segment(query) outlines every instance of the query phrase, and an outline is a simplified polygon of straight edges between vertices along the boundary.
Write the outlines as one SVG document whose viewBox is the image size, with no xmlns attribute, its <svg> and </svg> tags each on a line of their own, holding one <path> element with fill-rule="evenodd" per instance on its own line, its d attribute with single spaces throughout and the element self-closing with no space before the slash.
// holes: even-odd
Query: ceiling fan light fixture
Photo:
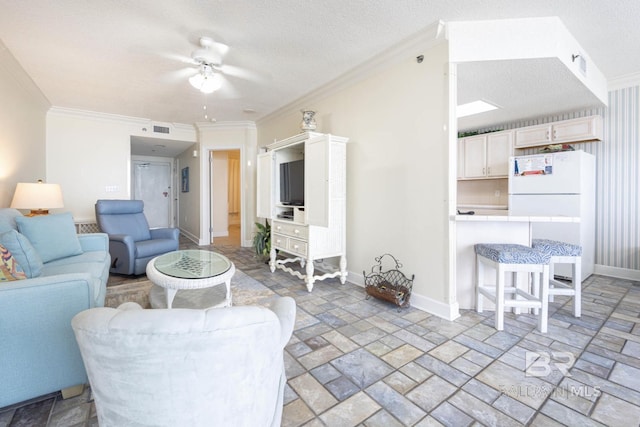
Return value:
<svg viewBox="0 0 640 427">
<path fill-rule="evenodd" d="M 209 76 L 205 76 L 200 88 L 201 92 L 206 93 L 211 93 L 215 91 L 220 89 L 222 85 L 222 80 L 218 74 L 213 74 Z"/>
<path fill-rule="evenodd" d="M 200 73 L 194 75 L 189 78 L 189 82 L 194 88 L 199 89 L 201 88 L 202 84 L 204 81 L 204 76 Z"/>
<path fill-rule="evenodd" d="M 214 71 L 211 66 L 204 65 L 198 73 L 191 77 L 189 79 L 190 84 L 195 88 L 199 90 L 203 93 L 208 94 L 220 89 L 222 85 L 222 80 L 220 75 Z"/>
</svg>

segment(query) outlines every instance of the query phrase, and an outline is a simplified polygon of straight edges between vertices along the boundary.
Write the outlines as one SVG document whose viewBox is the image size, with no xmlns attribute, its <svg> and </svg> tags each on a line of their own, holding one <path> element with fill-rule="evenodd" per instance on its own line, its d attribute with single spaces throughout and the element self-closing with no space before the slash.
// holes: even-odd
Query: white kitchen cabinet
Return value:
<svg viewBox="0 0 640 427">
<path fill-rule="evenodd" d="M 509 157 L 513 154 L 512 147 L 513 131 L 503 131 L 467 137 L 462 139 L 458 149 L 463 152 L 462 161 L 459 159 L 458 164 L 463 163 L 462 168 L 463 172 L 458 174 L 460 179 L 474 179 L 497 178 L 503 178 L 508 176 L 508 171 Z"/>
<path fill-rule="evenodd" d="M 464 158 L 465 154 L 464 143 L 464 139 L 458 139 L 457 144 L 457 178 L 460 179 L 464 178 L 464 169 L 465 165 Z"/>
<path fill-rule="evenodd" d="M 338 276 L 343 284 L 346 280 L 346 146 L 347 138 L 313 132 L 306 132 L 287 139 L 275 142 L 267 146 L 267 151 L 258 156 L 257 169 L 258 182 L 257 199 L 257 212 L 259 217 L 271 219 L 271 250 L 269 263 L 272 273 L 278 268 L 304 280 L 310 293 L 315 281 Z M 304 204 L 300 206 L 283 204 L 281 194 L 281 164 L 304 159 Z M 322 270 L 327 272 L 321 275 L 315 275 L 315 263 L 337 257 L 338 265 L 322 264 Z M 299 263 L 304 270 L 302 273 L 289 267 L 290 263 Z"/>
<path fill-rule="evenodd" d="M 486 178 L 486 163 L 487 141 L 486 134 L 464 138 L 464 170 L 463 177 L 467 179 L 476 178 Z"/>
<path fill-rule="evenodd" d="M 515 148 L 523 148 L 541 146 L 552 144 L 573 143 L 577 142 L 598 141 L 602 139 L 602 116 L 589 116 L 579 118 L 550 123 L 519 128 L 515 130 Z"/>
</svg>

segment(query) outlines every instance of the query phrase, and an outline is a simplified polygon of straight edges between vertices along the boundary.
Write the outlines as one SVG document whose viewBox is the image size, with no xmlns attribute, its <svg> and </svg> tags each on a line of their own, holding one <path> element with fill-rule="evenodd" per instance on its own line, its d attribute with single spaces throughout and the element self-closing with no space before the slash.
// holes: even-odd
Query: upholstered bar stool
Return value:
<svg viewBox="0 0 640 427">
<path fill-rule="evenodd" d="M 548 302 L 549 264 L 550 256 L 527 246 L 516 244 L 475 244 L 476 258 L 476 298 L 477 310 L 480 314 L 483 310 L 483 296 L 495 303 L 495 329 L 504 330 L 504 311 L 506 307 L 539 309 L 538 328 L 544 334 L 547 330 Z M 518 288 L 517 274 L 523 272 L 531 275 L 532 291 L 531 293 Z M 492 267 L 496 273 L 495 285 L 484 284 L 484 267 Z M 512 286 L 506 286 L 506 273 L 512 273 Z M 505 299 L 506 294 L 510 295 L 511 299 Z"/>
<path fill-rule="evenodd" d="M 582 247 L 578 245 L 547 239 L 532 239 L 532 247 L 535 249 L 551 256 L 549 266 L 549 301 L 553 303 L 555 295 L 573 296 L 574 317 L 581 317 L 581 284 L 582 280 L 581 273 L 581 261 Z M 570 284 L 559 281 L 554 278 L 554 264 L 572 264 L 572 280 Z"/>
</svg>

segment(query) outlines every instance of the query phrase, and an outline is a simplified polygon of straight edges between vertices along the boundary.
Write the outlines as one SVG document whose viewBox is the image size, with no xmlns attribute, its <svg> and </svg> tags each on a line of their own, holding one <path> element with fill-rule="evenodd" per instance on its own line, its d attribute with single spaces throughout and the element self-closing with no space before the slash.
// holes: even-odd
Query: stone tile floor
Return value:
<svg viewBox="0 0 640 427">
<path fill-rule="evenodd" d="M 300 280 L 280 271 L 271 274 L 267 265 L 256 261 L 250 248 L 221 245 L 213 249 L 225 254 L 243 271 L 279 294 L 296 298 L 298 313 L 294 334 L 285 351 L 286 371 L 289 379 L 285 394 L 282 426 L 453 426 L 482 425 L 495 426 L 527 425 L 544 426 L 575 425 L 638 426 L 640 422 L 640 283 L 594 275 L 583 283 L 583 316 L 574 319 L 570 299 L 558 296 L 551 306 L 548 334 L 539 334 L 534 316 L 506 314 L 504 332 L 494 330 L 492 312 L 481 314 L 466 310 L 457 320 L 450 322 L 412 308 L 398 312 L 390 303 L 364 298 L 364 289 L 350 283 L 342 285 L 335 279 L 317 282 L 312 293 L 308 293 Z M 63 401 L 58 393 L 0 410 L 0 426 L 96 426 L 97 422 L 90 390 L 86 389 L 81 396 Z M 113 283 L 121 283 L 123 279 L 114 277 Z M 183 247 L 194 246 L 184 241 Z"/>
</svg>

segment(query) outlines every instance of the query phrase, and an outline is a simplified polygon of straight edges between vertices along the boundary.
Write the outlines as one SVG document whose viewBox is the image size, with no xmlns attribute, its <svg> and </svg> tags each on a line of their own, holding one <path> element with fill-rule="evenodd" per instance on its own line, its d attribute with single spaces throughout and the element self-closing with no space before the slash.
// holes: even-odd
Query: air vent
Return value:
<svg viewBox="0 0 640 427">
<path fill-rule="evenodd" d="M 170 131 L 169 127 L 155 126 L 154 124 L 153 128 L 153 132 L 158 133 L 169 134 L 170 132 Z"/>
<path fill-rule="evenodd" d="M 585 59 L 582 55 L 579 60 L 580 70 L 581 70 L 583 75 L 586 76 L 587 74 L 587 64 Z"/>
</svg>

